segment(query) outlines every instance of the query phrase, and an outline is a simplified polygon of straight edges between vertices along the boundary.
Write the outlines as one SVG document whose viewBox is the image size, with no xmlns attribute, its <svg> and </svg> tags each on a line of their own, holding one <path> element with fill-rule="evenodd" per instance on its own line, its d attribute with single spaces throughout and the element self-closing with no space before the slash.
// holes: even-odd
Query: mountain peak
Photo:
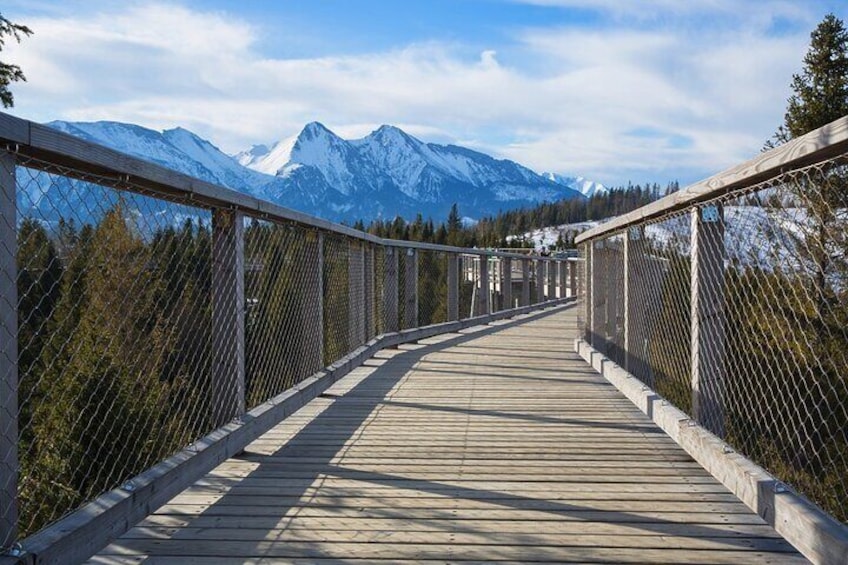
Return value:
<svg viewBox="0 0 848 565">
<path fill-rule="evenodd" d="M 310 140 L 321 137 L 326 137 L 337 138 L 338 136 L 321 123 L 316 121 L 314 121 L 306 124 L 298 136 L 298 139 Z"/>
</svg>

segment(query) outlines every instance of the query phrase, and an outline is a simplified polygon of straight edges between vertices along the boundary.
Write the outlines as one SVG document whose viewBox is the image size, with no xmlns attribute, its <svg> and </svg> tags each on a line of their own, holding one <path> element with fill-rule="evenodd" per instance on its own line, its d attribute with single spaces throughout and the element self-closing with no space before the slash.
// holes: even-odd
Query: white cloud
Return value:
<svg viewBox="0 0 848 565">
<path fill-rule="evenodd" d="M 364 55 L 293 59 L 273 58 L 260 52 L 262 31 L 228 14 L 193 11 L 183 6 L 159 3 L 112 10 L 95 16 L 27 20 L 36 33 L 20 47 L 9 45 L 10 58 L 24 68 L 30 82 L 15 87 L 18 114 L 31 119 L 121 120 L 158 128 L 182 125 L 206 137 L 227 151 L 235 151 L 253 143 L 274 141 L 297 132 L 307 122 L 318 119 L 345 137 L 360 137 L 383 123 L 396 124 L 430 141 L 468 140 L 476 148 L 514 159 L 535 169 L 581 174 L 609 183 L 643 179 L 670 180 L 676 176 L 711 173 L 752 155 L 780 122 L 792 72 L 798 70 L 810 32 L 779 36 L 769 33 L 761 15 L 740 19 L 735 25 L 710 27 L 698 34 L 671 26 L 637 27 L 615 24 L 597 29 L 564 27 L 517 30 L 513 43 L 471 53 L 462 45 L 419 43 Z M 651 0 L 655 8 L 674 4 L 676 10 L 732 10 L 735 3 L 727 0 L 687 2 Z M 798 10 L 797 5 L 769 1 L 773 15 Z M 534 3 L 586 6 L 589 0 L 538 0 Z M 612 10 L 635 3 L 606 0 L 590 4 Z"/>
</svg>

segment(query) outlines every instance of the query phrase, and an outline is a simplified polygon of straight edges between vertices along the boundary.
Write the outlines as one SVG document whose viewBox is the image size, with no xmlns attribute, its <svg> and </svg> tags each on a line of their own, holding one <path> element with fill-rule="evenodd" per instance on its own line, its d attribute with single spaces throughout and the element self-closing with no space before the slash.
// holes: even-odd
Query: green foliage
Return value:
<svg viewBox="0 0 848 565">
<path fill-rule="evenodd" d="M 455 203 L 452 207 L 446 221 L 435 227 L 432 220 L 424 221 L 420 215 L 411 223 L 406 223 L 402 217 L 396 217 L 393 221 L 374 220 L 365 231 L 377 236 L 391 239 L 421 241 L 463 247 L 533 248 L 534 242 L 521 238 L 507 242 L 507 236 L 519 236 L 530 230 L 556 225 L 602 219 L 626 213 L 679 189 L 677 182 L 670 182 L 663 191 L 657 183 L 642 186 L 638 184 L 615 188 L 587 199 L 570 199 L 540 204 L 534 208 L 513 210 L 502 212 L 495 216 L 481 219 L 476 225 L 467 227 L 462 224 L 460 211 Z M 563 241 L 564 248 L 573 248 L 573 237 Z"/>
<path fill-rule="evenodd" d="M 0 61 L 0 101 L 5 109 L 14 106 L 14 98 L 8 86 L 13 82 L 26 81 L 26 78 L 19 66 Z M 0 14 L 0 53 L 5 46 L 6 38 L 11 38 L 20 43 L 22 36 L 30 36 L 33 32 L 29 28 L 23 25 L 13 23 Z"/>
<path fill-rule="evenodd" d="M 783 124 L 773 138 L 776 142 L 781 143 L 802 135 L 848 114 L 848 35 L 843 22 L 832 14 L 828 14 L 812 33 L 810 47 L 804 59 L 804 66 L 801 73 L 793 75 L 792 86 L 793 93 L 789 99 Z"/>
</svg>

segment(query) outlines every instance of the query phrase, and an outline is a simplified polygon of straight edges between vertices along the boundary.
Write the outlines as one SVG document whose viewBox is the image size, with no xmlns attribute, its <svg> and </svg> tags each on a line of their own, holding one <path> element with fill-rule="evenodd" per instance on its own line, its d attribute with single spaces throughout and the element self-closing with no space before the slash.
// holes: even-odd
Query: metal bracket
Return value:
<svg viewBox="0 0 848 565">
<path fill-rule="evenodd" d="M 706 205 L 701 208 L 701 219 L 703 223 L 718 223 L 720 220 L 720 216 L 719 209 L 717 205 Z"/>
</svg>

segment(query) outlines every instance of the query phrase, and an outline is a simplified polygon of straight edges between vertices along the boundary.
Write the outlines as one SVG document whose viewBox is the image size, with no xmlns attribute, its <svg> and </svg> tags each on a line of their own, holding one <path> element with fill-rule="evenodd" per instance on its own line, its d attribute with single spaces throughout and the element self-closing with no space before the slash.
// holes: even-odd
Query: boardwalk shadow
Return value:
<svg viewBox="0 0 848 565">
<path fill-rule="evenodd" d="M 243 478 L 264 484 L 268 479 L 286 489 L 286 496 L 275 505 L 272 493 L 261 497 L 254 515 L 265 519 L 255 523 L 259 530 L 253 538 L 237 543 L 227 537 L 236 534 L 222 530 L 203 544 L 193 544 L 202 555 L 214 557 L 226 551 L 245 559 L 283 557 L 303 550 L 305 557 L 344 562 L 337 554 L 323 554 L 328 544 L 311 538 L 292 542 L 291 518 L 306 506 L 323 479 L 329 476 L 366 485 L 401 488 L 440 497 L 448 490 L 452 497 L 470 501 L 483 501 L 504 509 L 533 509 L 557 520 L 579 521 L 596 512 L 591 506 L 536 498 L 484 487 L 482 481 L 473 486 L 404 477 L 392 474 L 347 468 L 336 462 L 369 419 L 382 408 L 393 405 L 547 423 L 585 425 L 603 428 L 625 429 L 637 432 L 656 433 L 656 427 L 646 424 L 635 431 L 632 426 L 486 410 L 459 408 L 386 400 L 391 390 L 427 355 L 466 344 L 480 338 L 534 321 L 544 320 L 562 310 L 557 309 L 533 316 L 447 337 L 432 345 L 413 346 L 385 354 L 385 361 L 343 395 L 334 400 L 270 457 L 246 451 L 240 458 L 257 466 Z M 681 533 L 681 523 L 635 512 L 603 511 L 610 522 L 627 523 L 629 527 L 660 536 L 719 538 L 729 546 L 751 549 L 751 537 L 735 536 L 721 525 L 691 524 Z M 244 517 L 244 500 L 251 498 L 237 481 L 216 501 L 196 516 L 183 516 L 187 530 L 168 531 L 160 546 L 166 555 L 197 534 L 196 524 L 221 523 L 220 517 L 237 513 Z M 432 520 L 449 520 L 457 516 L 448 509 L 430 509 L 427 516 L 406 515 L 408 509 L 387 506 L 367 509 L 367 517 L 400 519 L 419 523 L 419 531 L 433 531 Z M 472 528 L 469 532 L 492 544 L 543 545 L 534 533 L 475 532 Z M 340 486 L 336 493 L 340 518 L 357 509 L 343 508 L 345 495 Z M 210 487 L 227 485 L 227 481 L 213 478 L 204 479 Z M 308 457 L 309 464 L 296 464 L 295 457 Z M 538 532 L 544 532 L 544 525 L 540 525 Z"/>
</svg>

